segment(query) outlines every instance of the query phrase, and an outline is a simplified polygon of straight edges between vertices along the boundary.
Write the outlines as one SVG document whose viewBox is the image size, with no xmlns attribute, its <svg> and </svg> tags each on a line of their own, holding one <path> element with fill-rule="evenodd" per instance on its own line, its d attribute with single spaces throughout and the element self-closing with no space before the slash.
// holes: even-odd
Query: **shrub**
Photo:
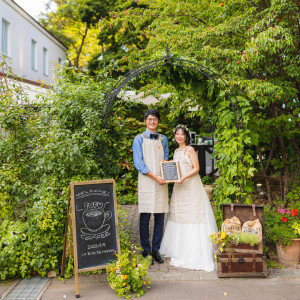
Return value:
<svg viewBox="0 0 300 300">
<path fill-rule="evenodd" d="M 113 263 L 108 266 L 106 270 L 108 275 L 109 286 L 116 292 L 118 296 L 128 296 L 125 298 L 131 298 L 129 294 L 134 293 L 137 298 L 138 297 L 144 294 L 145 290 L 150 287 L 151 279 L 147 277 L 148 272 L 147 270 L 151 264 L 151 255 L 145 258 L 137 253 L 142 250 L 133 245 L 132 245 L 132 247 L 123 252 L 119 255 L 117 255 L 118 259 Z"/>
</svg>

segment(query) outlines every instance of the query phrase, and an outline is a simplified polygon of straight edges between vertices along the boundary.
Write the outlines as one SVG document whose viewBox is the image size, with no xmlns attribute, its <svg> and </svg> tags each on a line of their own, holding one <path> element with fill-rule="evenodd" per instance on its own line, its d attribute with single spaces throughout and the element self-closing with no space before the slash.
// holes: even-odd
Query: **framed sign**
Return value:
<svg viewBox="0 0 300 300">
<path fill-rule="evenodd" d="M 180 177 L 180 173 L 177 161 L 164 161 L 166 162 L 161 162 L 161 172 L 162 176 L 166 182 L 173 182 L 181 179 Z"/>
<path fill-rule="evenodd" d="M 78 273 L 106 268 L 109 263 L 116 259 L 116 253 L 120 253 L 120 243 L 119 238 L 116 193 L 116 189 L 115 180 L 99 180 L 83 182 L 74 182 L 70 184 L 71 200 L 72 222 L 73 248 L 75 277 L 76 297 L 80 298 L 78 279 Z"/>
</svg>

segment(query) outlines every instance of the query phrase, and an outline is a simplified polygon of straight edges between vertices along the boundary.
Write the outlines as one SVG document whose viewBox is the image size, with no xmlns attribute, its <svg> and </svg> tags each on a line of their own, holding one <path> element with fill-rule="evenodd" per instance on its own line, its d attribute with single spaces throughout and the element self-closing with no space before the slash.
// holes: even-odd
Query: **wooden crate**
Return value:
<svg viewBox="0 0 300 300">
<path fill-rule="evenodd" d="M 217 273 L 218 277 L 267 277 L 266 257 L 263 255 L 264 243 L 264 237 L 261 243 L 256 246 L 244 245 L 246 244 L 234 245 L 231 249 L 226 249 L 221 253 L 217 253 Z M 235 216 L 240 220 L 242 225 L 248 221 L 252 221 L 258 218 L 262 226 L 262 236 L 264 232 L 264 207 L 262 206 L 235 204 L 223 204 L 223 220 L 231 218 Z"/>
<path fill-rule="evenodd" d="M 266 260 L 264 256 L 259 254 L 251 253 L 232 253 L 222 252 L 222 254 L 217 255 L 217 276 L 222 278 L 231 277 L 267 277 L 267 271 Z"/>
</svg>

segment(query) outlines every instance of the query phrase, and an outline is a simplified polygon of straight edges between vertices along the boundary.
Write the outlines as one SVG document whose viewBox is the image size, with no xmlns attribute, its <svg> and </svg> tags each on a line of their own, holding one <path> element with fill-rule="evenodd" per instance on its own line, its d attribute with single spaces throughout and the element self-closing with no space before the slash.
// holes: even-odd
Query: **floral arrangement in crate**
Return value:
<svg viewBox="0 0 300 300">
<path fill-rule="evenodd" d="M 150 289 L 151 278 L 147 277 L 148 273 L 148 269 L 151 264 L 151 257 L 149 256 L 145 258 L 142 255 L 138 254 L 141 249 L 132 244 L 131 249 L 124 250 L 121 254 L 117 254 L 117 260 L 109 265 L 106 269 L 108 276 L 109 286 L 116 292 L 118 296 L 122 296 L 127 298 L 131 298 L 131 293 L 135 293 L 136 298 L 142 296 L 148 287 Z"/>
<path fill-rule="evenodd" d="M 293 239 L 300 238 L 300 221 L 298 208 L 295 207 L 291 208 L 274 208 L 266 213 L 265 217 L 267 218 L 265 223 L 266 227 L 265 232 L 267 240 L 271 242 L 278 243 L 282 245 L 290 245 Z"/>
<path fill-rule="evenodd" d="M 255 246 L 259 244 L 259 238 L 258 236 L 254 234 L 244 233 L 228 234 L 227 232 L 216 232 L 210 235 L 210 239 L 211 243 L 215 245 L 215 251 L 221 253 L 225 250 L 231 249 L 236 245 L 247 244 L 245 245 Z"/>
<path fill-rule="evenodd" d="M 262 247 L 257 246 L 259 245 L 262 246 L 261 239 L 262 241 L 262 225 L 258 219 L 251 221 L 247 221 L 242 225 L 240 220 L 235 216 L 233 218 L 227 219 L 223 221 L 222 228 L 221 232 L 217 232 L 210 235 L 210 239 L 215 248 L 217 254 L 221 253 L 225 250 L 230 253 L 237 252 L 244 252 L 244 250 L 251 250 L 255 251 L 262 252 Z"/>
</svg>

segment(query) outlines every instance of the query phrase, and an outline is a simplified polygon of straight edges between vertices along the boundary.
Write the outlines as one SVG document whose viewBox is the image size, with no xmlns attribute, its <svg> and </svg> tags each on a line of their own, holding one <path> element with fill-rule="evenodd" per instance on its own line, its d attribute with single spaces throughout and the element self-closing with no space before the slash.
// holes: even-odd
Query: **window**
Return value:
<svg viewBox="0 0 300 300">
<path fill-rule="evenodd" d="M 4 19 L 2 19 L 2 49 L 1 49 L 3 54 L 8 55 L 9 45 L 9 22 L 8 22 Z"/>
<path fill-rule="evenodd" d="M 45 48 L 43 48 L 43 74 L 46 76 L 48 76 L 48 50 Z"/>
<path fill-rule="evenodd" d="M 37 55 L 36 50 L 37 46 L 37 42 L 32 39 L 31 42 L 31 66 L 32 70 L 37 70 Z"/>
</svg>

